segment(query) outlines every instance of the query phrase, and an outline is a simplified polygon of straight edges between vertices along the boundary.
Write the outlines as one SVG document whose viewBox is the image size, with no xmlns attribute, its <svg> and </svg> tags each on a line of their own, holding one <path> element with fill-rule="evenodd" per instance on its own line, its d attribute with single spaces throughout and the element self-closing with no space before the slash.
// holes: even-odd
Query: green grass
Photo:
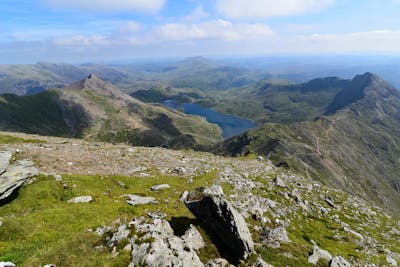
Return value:
<svg viewBox="0 0 400 267">
<path fill-rule="evenodd" d="M 20 143 L 46 143 L 45 141 L 34 139 L 28 139 L 16 137 L 8 135 L 0 134 L 0 144 Z"/>
<path fill-rule="evenodd" d="M 107 177 L 95 176 L 63 175 L 64 182 L 69 185 L 68 189 L 64 190 L 61 183 L 56 182 L 53 177 L 39 176 L 35 183 L 22 187 L 17 198 L 11 202 L 0 207 L 0 215 L 3 219 L 3 225 L 0 229 L 0 261 L 11 261 L 21 266 L 41 266 L 48 263 L 53 263 L 59 266 L 127 266 L 131 257 L 124 252 L 113 258 L 108 250 L 94 250 L 96 246 L 101 244 L 101 238 L 85 230 L 97 228 L 102 225 L 109 225 L 118 218 L 123 222 L 127 222 L 137 216 L 145 215 L 145 210 L 154 211 L 158 210 L 168 214 L 167 220 L 171 221 L 173 228 L 184 227 L 195 219 L 179 199 L 182 192 L 200 186 L 210 185 L 216 173 L 211 173 L 195 177 L 192 184 L 188 184 L 186 180 L 178 177 L 164 177 L 142 178 L 113 176 Z M 129 205 L 120 196 L 127 193 L 154 196 L 160 204 L 133 207 Z M 67 204 L 67 200 L 80 195 L 90 195 L 94 197 L 94 202 L 85 204 Z M 166 183 L 171 184 L 171 189 L 158 192 L 150 191 L 152 185 Z M 216 251 L 215 247 L 210 246 L 204 250 L 207 252 Z M 119 186 L 118 181 L 124 182 L 126 188 Z"/>
</svg>

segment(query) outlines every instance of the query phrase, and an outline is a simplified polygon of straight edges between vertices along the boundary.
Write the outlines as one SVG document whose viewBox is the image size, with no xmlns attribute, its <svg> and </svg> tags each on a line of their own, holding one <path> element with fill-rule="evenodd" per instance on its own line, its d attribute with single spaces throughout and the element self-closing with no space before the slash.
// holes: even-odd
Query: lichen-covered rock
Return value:
<svg viewBox="0 0 400 267">
<path fill-rule="evenodd" d="M 329 265 L 329 267 L 349 267 L 351 266 L 350 263 L 347 262 L 343 257 L 339 256 L 334 256 L 330 262 Z"/>
<path fill-rule="evenodd" d="M 171 186 L 167 184 L 162 184 L 158 185 L 155 185 L 151 187 L 151 190 L 155 191 L 166 190 L 164 189 L 169 189 Z"/>
<path fill-rule="evenodd" d="M 0 176 L 0 200 L 4 199 L 10 196 L 10 195 L 30 178 L 38 174 L 38 170 L 34 166 L 32 161 L 28 160 L 20 160 L 16 162 L 7 166 L 5 171 Z M 3 159 L 8 158 L 9 154 L 8 153 L 5 157 L 3 153 Z M 4 169 L 5 164 L 3 161 L 2 165 Z"/>
<path fill-rule="evenodd" d="M 246 258 L 248 254 L 254 250 L 254 244 L 248 227 L 244 219 L 228 201 L 221 195 L 212 194 L 213 190 L 206 188 L 198 188 L 194 191 L 190 192 L 184 201 L 185 204 L 188 208 L 208 229 L 213 235 L 219 238 L 226 248 L 231 254 L 239 259 Z"/>
<path fill-rule="evenodd" d="M 67 201 L 67 203 L 72 204 L 84 203 L 88 203 L 93 201 L 93 197 L 91 196 L 78 196 L 80 197 L 76 197 Z"/>
<path fill-rule="evenodd" d="M 281 226 L 280 226 L 273 229 L 265 228 L 261 233 L 261 241 L 269 246 L 277 248 L 280 247 L 280 243 L 288 243 L 291 241 L 289 240 L 287 232 L 285 228 Z"/>
<path fill-rule="evenodd" d="M 146 266 L 187 267 L 203 267 L 204 265 L 200 260 L 197 254 L 196 249 L 189 245 L 185 239 L 174 235 L 173 229 L 172 229 L 167 220 L 156 219 L 151 223 L 147 223 L 141 217 L 131 222 L 128 227 L 133 230 L 135 234 L 129 239 L 132 246 L 132 259 L 130 267 L 137 266 Z M 183 236 L 192 236 L 187 231 Z M 193 229 L 189 229 L 189 231 L 193 233 Z"/>
<path fill-rule="evenodd" d="M 313 253 L 309 256 L 308 261 L 310 263 L 316 265 L 319 260 L 320 259 L 324 259 L 329 261 L 332 259 L 332 255 L 327 251 L 322 249 L 315 245 L 313 251 Z"/>
<path fill-rule="evenodd" d="M 0 176 L 6 170 L 9 165 L 9 163 L 12 157 L 12 152 L 8 151 L 0 151 Z"/>
<path fill-rule="evenodd" d="M 157 201 L 152 197 L 145 197 L 132 194 L 128 194 L 121 196 L 127 198 L 126 202 L 131 205 L 133 206 L 140 205 L 153 204 L 157 204 Z"/>
</svg>

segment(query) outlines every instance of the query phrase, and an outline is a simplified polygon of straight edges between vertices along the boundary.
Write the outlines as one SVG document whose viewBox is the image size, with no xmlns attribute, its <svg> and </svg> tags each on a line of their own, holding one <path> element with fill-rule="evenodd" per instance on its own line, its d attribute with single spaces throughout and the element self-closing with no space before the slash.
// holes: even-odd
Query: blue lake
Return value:
<svg viewBox="0 0 400 267">
<path fill-rule="evenodd" d="M 175 100 L 167 100 L 160 103 L 167 107 L 174 109 L 181 109 L 184 113 L 192 115 L 197 115 L 206 118 L 208 122 L 216 124 L 222 129 L 222 138 L 227 139 L 240 134 L 244 132 L 249 129 L 253 128 L 257 125 L 255 123 L 249 120 L 221 113 L 211 109 L 202 106 L 197 104 L 189 103 L 178 104 Z"/>
</svg>

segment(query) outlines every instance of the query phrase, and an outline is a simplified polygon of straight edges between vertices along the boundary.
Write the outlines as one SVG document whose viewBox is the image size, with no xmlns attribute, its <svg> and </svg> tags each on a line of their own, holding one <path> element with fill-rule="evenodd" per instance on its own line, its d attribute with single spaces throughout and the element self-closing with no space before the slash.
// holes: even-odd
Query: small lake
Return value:
<svg viewBox="0 0 400 267">
<path fill-rule="evenodd" d="M 202 106 L 197 104 L 189 103 L 178 104 L 175 100 L 167 100 L 160 103 L 167 107 L 174 109 L 178 109 L 182 110 L 185 114 L 196 115 L 201 116 L 207 119 L 208 122 L 216 124 L 222 129 L 222 138 L 227 139 L 240 134 L 244 132 L 249 129 L 256 127 L 255 123 L 249 120 L 221 113 L 211 109 Z"/>
</svg>

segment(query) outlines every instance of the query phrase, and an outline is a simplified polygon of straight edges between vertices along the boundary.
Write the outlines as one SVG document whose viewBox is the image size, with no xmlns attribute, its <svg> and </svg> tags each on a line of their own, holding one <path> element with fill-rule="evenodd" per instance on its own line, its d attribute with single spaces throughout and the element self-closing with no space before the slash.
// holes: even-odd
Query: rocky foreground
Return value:
<svg viewBox="0 0 400 267">
<path fill-rule="evenodd" d="M 18 134 L 0 133 L 11 137 L 0 143 L 1 158 L 0 163 L 0 186 L 11 179 L 10 173 L 15 166 L 24 165 L 35 179 L 18 180 L 19 192 L 0 191 L 0 231 L 0 266 L 42 266 L 49 264 L 60 266 L 304 266 L 396 266 L 400 258 L 400 224 L 396 218 L 358 198 L 315 182 L 312 178 L 304 178 L 286 169 L 276 167 L 262 157 L 228 158 L 191 151 L 179 151 L 157 148 L 132 147 L 120 144 L 112 144 Z"/>
</svg>

